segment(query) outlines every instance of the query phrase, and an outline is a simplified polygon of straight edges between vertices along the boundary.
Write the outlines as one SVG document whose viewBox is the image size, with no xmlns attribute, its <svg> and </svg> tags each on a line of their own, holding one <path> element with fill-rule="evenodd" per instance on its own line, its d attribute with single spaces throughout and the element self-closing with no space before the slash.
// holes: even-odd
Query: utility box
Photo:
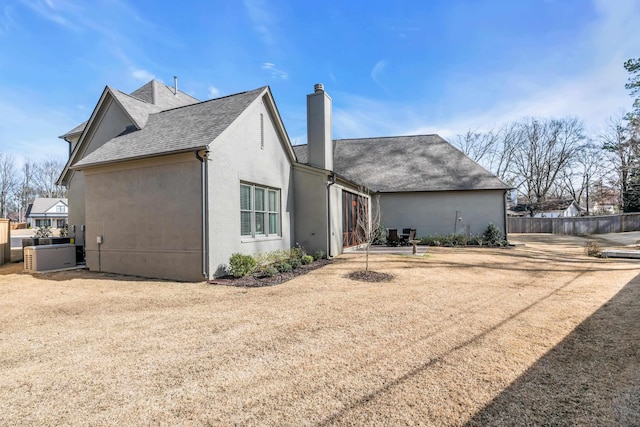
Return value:
<svg viewBox="0 0 640 427">
<path fill-rule="evenodd" d="M 76 246 L 73 244 L 60 244 L 58 245 L 29 246 L 24 248 L 24 270 L 31 272 L 38 272 L 76 267 Z"/>
</svg>

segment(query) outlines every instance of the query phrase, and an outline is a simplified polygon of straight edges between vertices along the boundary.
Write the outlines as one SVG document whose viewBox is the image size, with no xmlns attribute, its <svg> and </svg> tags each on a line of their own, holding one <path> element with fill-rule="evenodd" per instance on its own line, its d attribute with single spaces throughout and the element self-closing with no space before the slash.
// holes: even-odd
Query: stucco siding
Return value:
<svg viewBox="0 0 640 427">
<path fill-rule="evenodd" d="M 132 122 L 120 106 L 110 98 L 102 107 L 96 116 L 85 138 L 84 146 L 81 154 L 78 160 L 94 151 L 108 141 L 123 132 Z M 82 171 L 72 171 L 70 179 L 67 185 L 68 192 L 67 196 L 69 201 L 69 228 L 76 227 L 76 237 L 82 238 L 81 226 L 86 224 L 85 199 L 85 179 Z"/>
<path fill-rule="evenodd" d="M 251 106 L 221 135 L 211 144 L 207 162 L 208 190 L 209 254 L 210 276 L 217 276 L 223 273 L 232 253 L 252 254 L 290 248 L 292 244 L 292 222 L 294 217 L 292 171 L 291 161 L 285 149 L 287 143 L 278 132 L 272 115 L 264 100 L 260 99 Z M 240 209 L 240 183 L 257 185 L 279 190 L 280 198 L 280 235 L 264 236 L 241 236 Z"/>
<path fill-rule="evenodd" d="M 297 166 L 294 171 L 295 206 L 296 216 L 294 238 L 296 243 L 303 247 L 309 254 L 319 250 L 327 252 L 328 239 L 327 204 L 327 176 L 325 172 Z"/>
<path fill-rule="evenodd" d="M 202 281 L 201 242 L 201 197 L 200 164 L 192 153 L 94 168 L 85 171 L 86 187 L 86 213 L 88 219 L 86 233 L 87 265 L 91 270 L 133 275 L 191 281 Z M 97 236 L 102 236 L 103 243 L 98 247 Z"/>
<path fill-rule="evenodd" d="M 454 232 L 454 223 L 456 233 L 468 233 L 474 235 L 483 233 L 490 222 L 505 231 L 504 190 L 492 190 L 480 191 L 471 191 L 396 193 L 382 193 L 380 197 L 381 219 L 382 224 L 388 228 L 417 228 L 417 236 L 423 236 L 439 234 L 450 234 Z M 456 223 L 456 210 L 461 220 Z"/>
</svg>

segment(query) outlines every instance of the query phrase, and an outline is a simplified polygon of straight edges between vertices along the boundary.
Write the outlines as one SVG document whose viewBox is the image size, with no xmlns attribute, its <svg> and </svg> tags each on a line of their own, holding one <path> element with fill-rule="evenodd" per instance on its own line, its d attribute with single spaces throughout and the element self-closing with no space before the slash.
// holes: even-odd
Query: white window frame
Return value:
<svg viewBox="0 0 640 427">
<path fill-rule="evenodd" d="M 240 188 L 245 187 L 250 189 L 250 206 L 243 209 L 242 200 L 240 200 L 240 237 L 243 239 L 257 239 L 281 237 L 281 191 L 277 188 L 244 182 L 240 182 Z M 250 218 L 251 230 L 250 234 L 243 234 L 242 225 L 242 213 L 250 213 Z M 264 196 L 262 209 L 256 209 L 256 189 L 258 192 L 263 191 Z M 272 232 L 270 217 L 276 216 L 276 231 Z M 262 232 L 260 231 L 256 220 L 260 216 L 255 214 L 262 214 Z M 275 209 L 270 203 L 270 195 L 275 193 Z"/>
</svg>

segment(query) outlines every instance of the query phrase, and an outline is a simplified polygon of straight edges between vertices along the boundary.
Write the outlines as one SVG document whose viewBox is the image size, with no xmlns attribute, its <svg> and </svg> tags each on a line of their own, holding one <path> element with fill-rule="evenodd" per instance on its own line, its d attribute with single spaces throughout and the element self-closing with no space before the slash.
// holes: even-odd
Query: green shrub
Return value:
<svg viewBox="0 0 640 427">
<path fill-rule="evenodd" d="M 274 263 L 274 267 L 281 273 L 284 273 L 292 271 L 292 267 L 289 263 L 285 261 L 282 261 L 275 264 Z"/>
<path fill-rule="evenodd" d="M 260 274 L 264 277 L 272 277 L 279 273 L 278 272 L 278 271 L 272 264 L 261 269 Z"/>
<path fill-rule="evenodd" d="M 483 235 L 483 240 L 486 245 L 493 247 L 502 246 L 506 246 L 507 242 L 501 230 L 496 226 L 492 223 L 489 223 Z"/>
<path fill-rule="evenodd" d="M 385 225 L 380 224 L 375 231 L 375 233 L 373 243 L 375 245 L 385 245 L 387 241 L 387 231 L 386 227 L 383 226 Z"/>
<path fill-rule="evenodd" d="M 314 260 L 317 260 L 325 258 L 325 253 L 323 250 L 319 250 L 315 252 L 314 252 L 313 256 Z"/>
<path fill-rule="evenodd" d="M 288 262 L 291 266 L 293 270 L 294 269 L 299 268 L 302 263 L 301 259 L 297 258 L 292 258 L 288 260 Z"/>
<path fill-rule="evenodd" d="M 242 277 L 247 275 L 251 273 L 255 270 L 257 263 L 255 259 L 251 256 L 238 253 L 234 253 L 230 258 L 229 264 L 231 274 L 235 277 Z"/>
<path fill-rule="evenodd" d="M 62 237 L 67 237 L 68 235 L 68 224 L 64 224 L 64 225 L 59 231 L 59 236 Z"/>
<path fill-rule="evenodd" d="M 311 264 L 314 260 L 313 256 L 309 255 L 304 255 L 301 259 L 302 265 L 304 265 Z"/>
<path fill-rule="evenodd" d="M 50 225 L 45 227 L 38 227 L 34 235 L 34 238 L 42 238 L 51 237 L 53 233 L 52 233 Z"/>
</svg>

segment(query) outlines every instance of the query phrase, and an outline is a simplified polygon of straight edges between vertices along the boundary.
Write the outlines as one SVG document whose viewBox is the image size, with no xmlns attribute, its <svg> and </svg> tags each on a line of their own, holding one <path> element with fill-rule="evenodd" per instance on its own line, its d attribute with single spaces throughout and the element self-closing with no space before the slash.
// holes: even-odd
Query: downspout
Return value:
<svg viewBox="0 0 640 427">
<path fill-rule="evenodd" d="M 208 269 L 207 255 L 208 251 L 208 220 L 207 213 L 208 199 L 206 182 L 207 180 L 207 173 L 206 162 L 208 153 L 205 149 L 204 157 L 199 154 L 200 150 L 196 150 L 195 153 L 196 158 L 201 162 L 201 202 L 202 210 L 201 214 L 202 226 L 202 274 L 205 280 L 209 280 Z"/>
<path fill-rule="evenodd" d="M 328 260 L 333 256 L 331 252 L 332 247 L 331 230 L 331 201 L 330 187 L 335 184 L 335 173 L 332 172 L 329 179 L 330 179 L 327 184 L 327 214 L 328 212 L 327 221 L 328 240 L 327 255 Z"/>
<path fill-rule="evenodd" d="M 504 190 L 503 205 L 504 225 L 504 234 L 505 240 L 509 241 L 508 240 L 508 226 L 507 205 L 507 198 L 508 190 Z"/>
</svg>

